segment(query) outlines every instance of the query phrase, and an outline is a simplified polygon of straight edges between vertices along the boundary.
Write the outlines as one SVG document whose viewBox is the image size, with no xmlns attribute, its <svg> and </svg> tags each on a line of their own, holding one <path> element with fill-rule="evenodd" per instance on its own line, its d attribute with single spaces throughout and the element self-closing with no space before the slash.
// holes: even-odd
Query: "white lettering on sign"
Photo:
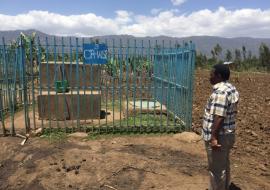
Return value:
<svg viewBox="0 0 270 190">
<path fill-rule="evenodd" d="M 84 63 L 87 64 L 106 64 L 107 62 L 108 47 L 104 44 L 84 44 L 83 47 L 83 51 Z"/>
<path fill-rule="evenodd" d="M 84 58 L 87 59 L 107 59 L 107 50 L 97 51 L 92 49 L 90 50 L 85 50 L 84 53 Z"/>
</svg>

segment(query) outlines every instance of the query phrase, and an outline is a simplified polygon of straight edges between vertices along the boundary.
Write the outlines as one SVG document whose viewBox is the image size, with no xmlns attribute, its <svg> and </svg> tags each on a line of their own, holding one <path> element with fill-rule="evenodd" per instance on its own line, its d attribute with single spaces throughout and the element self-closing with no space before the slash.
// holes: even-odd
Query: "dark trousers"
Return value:
<svg viewBox="0 0 270 190">
<path fill-rule="evenodd" d="M 219 135 L 218 138 L 218 143 L 221 144 L 221 148 L 217 150 L 213 150 L 209 142 L 205 142 L 205 145 L 207 154 L 208 162 L 208 166 L 210 178 L 210 185 L 209 190 L 227 190 L 229 189 L 230 181 L 230 160 L 229 155 L 230 157 L 230 151 L 234 144 L 235 140 L 235 135 L 233 134 L 228 134 L 224 135 Z"/>
</svg>

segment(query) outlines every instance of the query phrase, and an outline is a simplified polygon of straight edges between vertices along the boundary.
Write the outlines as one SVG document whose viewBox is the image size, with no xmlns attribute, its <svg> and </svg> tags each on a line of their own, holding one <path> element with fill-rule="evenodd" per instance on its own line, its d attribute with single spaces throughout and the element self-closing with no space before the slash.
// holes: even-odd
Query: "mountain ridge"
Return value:
<svg viewBox="0 0 270 190">
<path fill-rule="evenodd" d="M 200 36 L 178 37 L 173 37 L 161 35 L 159 36 L 135 37 L 136 36 L 126 35 L 109 35 L 103 36 L 86 37 L 83 39 L 92 39 L 94 40 L 98 39 L 102 41 L 108 40 L 109 41 L 113 41 L 113 38 L 117 42 L 116 46 L 119 45 L 121 38 L 123 45 L 129 42 L 132 43 L 138 42 L 138 45 L 142 43 L 145 44 L 151 43 L 151 46 L 154 46 L 158 41 L 160 45 L 164 42 L 164 47 L 169 47 L 171 42 L 176 42 L 180 44 L 191 41 L 195 43 L 197 52 L 204 54 L 209 57 L 211 56 L 211 51 L 217 43 L 222 47 L 222 51 L 223 57 L 227 49 L 234 53 L 234 49 L 238 49 L 242 50 L 242 46 L 245 46 L 247 52 L 251 50 L 252 54 L 258 56 L 259 52 L 259 47 L 261 43 L 265 43 L 270 48 L 270 38 L 239 37 L 230 38 L 215 36 Z M 18 30 L 0 31 L 0 38 L 4 37 L 6 43 L 16 39 L 20 34 L 22 32 L 28 35 L 36 31 L 36 35 L 39 36 L 41 42 L 45 43 L 46 36 L 50 41 L 54 36 L 57 40 L 56 44 L 61 44 L 62 37 L 65 44 L 69 44 L 69 38 L 74 45 L 77 37 L 80 45 L 82 42 L 82 37 L 69 36 L 59 36 L 47 34 L 37 30 L 31 29 L 29 30 Z M 0 43 L 2 45 L 2 39 Z"/>
</svg>

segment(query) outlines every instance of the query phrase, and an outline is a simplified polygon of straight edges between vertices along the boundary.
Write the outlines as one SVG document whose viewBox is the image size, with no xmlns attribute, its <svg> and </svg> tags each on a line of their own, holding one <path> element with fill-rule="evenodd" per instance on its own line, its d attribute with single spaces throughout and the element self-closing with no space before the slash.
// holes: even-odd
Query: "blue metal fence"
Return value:
<svg viewBox="0 0 270 190">
<path fill-rule="evenodd" d="M 138 131 L 142 132 L 151 131 L 172 131 L 189 130 L 191 126 L 193 78 L 195 55 L 195 46 L 191 43 L 180 46 L 177 42 L 166 44 L 163 40 L 160 45 L 158 42 L 122 39 L 118 40 L 109 39 L 96 42 L 90 39 L 66 38 L 33 38 L 27 39 L 22 35 L 17 41 L 7 45 L 3 39 L 0 48 L 0 67 L 1 97 L 0 102 L 2 133 L 14 134 L 19 131 L 28 133 L 32 129 L 42 128 L 51 130 L 55 129 L 69 131 L 96 131 L 100 132 L 123 131 Z M 84 45 L 86 44 L 101 44 L 105 54 L 93 54 L 93 56 L 103 56 L 102 64 L 97 64 L 98 60 L 85 62 L 83 47 L 97 47 L 97 45 Z M 94 50 L 86 53 L 94 53 Z"/>
</svg>

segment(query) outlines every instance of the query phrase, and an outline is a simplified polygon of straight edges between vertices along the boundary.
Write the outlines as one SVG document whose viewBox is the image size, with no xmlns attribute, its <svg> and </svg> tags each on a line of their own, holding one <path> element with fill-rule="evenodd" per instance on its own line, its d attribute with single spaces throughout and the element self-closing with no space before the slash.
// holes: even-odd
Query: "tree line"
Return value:
<svg viewBox="0 0 270 190">
<path fill-rule="evenodd" d="M 249 50 L 244 46 L 241 48 L 236 49 L 232 50 L 227 49 L 223 49 L 220 44 L 216 44 L 211 51 L 211 56 L 206 56 L 206 55 L 199 52 L 196 53 L 196 66 L 198 67 L 205 68 L 209 68 L 218 63 L 222 63 L 226 61 L 230 61 L 233 62 L 232 67 L 233 70 L 238 71 L 266 71 L 270 72 L 270 50 L 268 46 L 264 43 L 261 43 L 259 47 L 259 52 L 258 56 L 255 55 Z"/>
</svg>

